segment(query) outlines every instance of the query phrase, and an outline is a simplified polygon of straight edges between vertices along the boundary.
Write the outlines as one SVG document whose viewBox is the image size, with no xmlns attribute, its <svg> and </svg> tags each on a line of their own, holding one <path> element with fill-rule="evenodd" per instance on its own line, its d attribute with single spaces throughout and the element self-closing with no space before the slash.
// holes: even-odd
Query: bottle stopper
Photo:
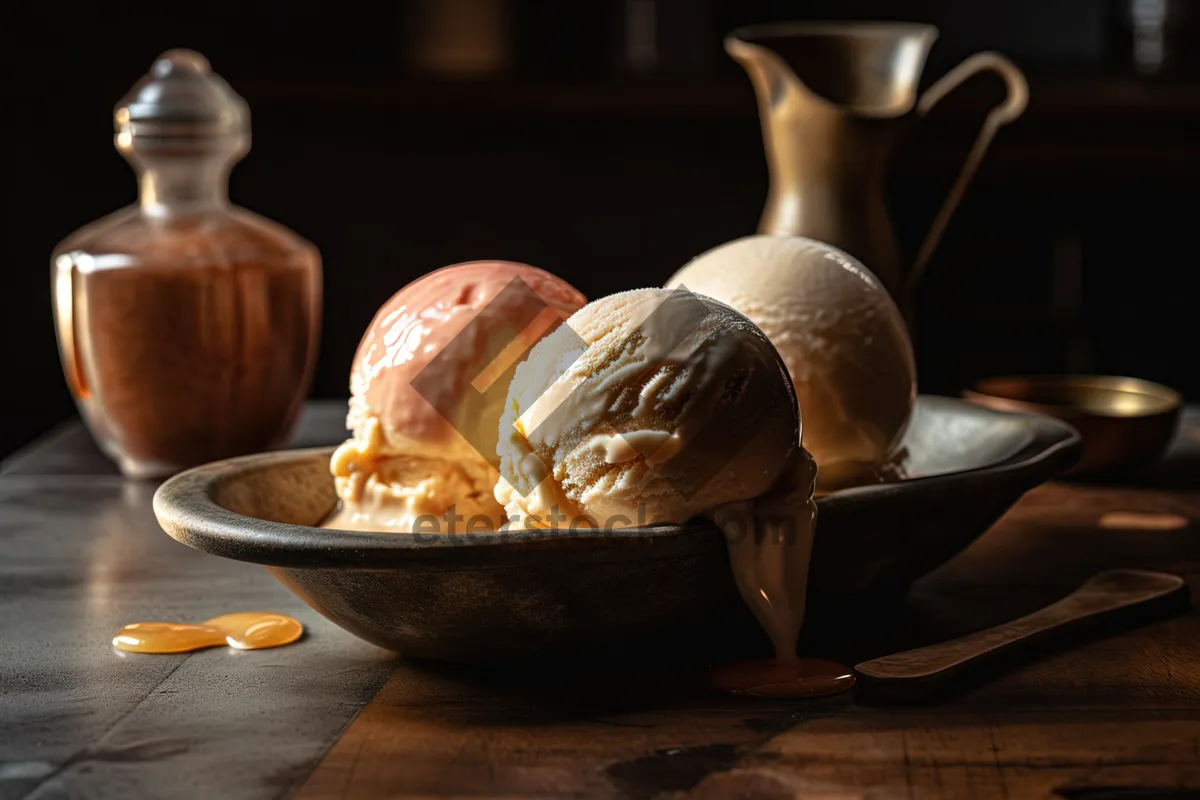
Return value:
<svg viewBox="0 0 1200 800">
<path fill-rule="evenodd" d="M 227 82 L 214 72 L 206 58 L 198 52 L 186 49 L 172 49 L 158 56 L 148 74 L 139 80 L 117 105 L 114 114 L 117 147 L 124 152 L 148 141 L 160 144 L 166 139 L 176 146 L 186 143 L 206 149 L 213 145 L 218 149 L 248 150 L 250 135 L 250 113 L 248 104 Z"/>
</svg>

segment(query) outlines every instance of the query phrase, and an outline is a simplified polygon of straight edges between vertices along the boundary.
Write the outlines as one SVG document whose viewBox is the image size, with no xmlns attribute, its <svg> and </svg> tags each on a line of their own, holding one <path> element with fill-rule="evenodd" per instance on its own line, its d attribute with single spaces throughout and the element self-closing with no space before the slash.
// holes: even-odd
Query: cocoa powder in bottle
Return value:
<svg viewBox="0 0 1200 800">
<path fill-rule="evenodd" d="M 310 381 L 319 333 L 322 263 L 315 247 L 287 229 L 227 202 L 228 167 L 248 150 L 248 112 L 243 101 L 194 52 L 173 50 L 158 59 L 151 72 L 117 108 L 117 146 L 139 172 L 140 202 L 73 233 L 55 251 L 53 289 L 58 337 L 66 376 L 83 417 L 101 446 L 130 477 L 159 477 L 209 461 L 270 448 L 280 444 L 294 425 Z"/>
</svg>

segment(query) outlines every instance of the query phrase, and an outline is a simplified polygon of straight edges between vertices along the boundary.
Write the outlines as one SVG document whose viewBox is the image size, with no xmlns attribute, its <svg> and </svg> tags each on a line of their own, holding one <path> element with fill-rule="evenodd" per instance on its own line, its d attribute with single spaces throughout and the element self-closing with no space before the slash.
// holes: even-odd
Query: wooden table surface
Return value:
<svg viewBox="0 0 1200 800">
<path fill-rule="evenodd" d="M 638 663 L 637 657 L 486 669 L 437 669 L 411 664 L 357 640 L 316 615 L 259 568 L 206 556 L 175 543 L 158 529 L 150 509 L 151 484 L 123 481 L 74 422 L 0 465 L 0 799 L 29 797 L 577 797 L 1074 798 L 1200 797 L 1200 615 L 1196 612 L 1052 653 L 933 705 L 915 708 L 870 707 L 848 694 L 799 704 L 715 696 L 703 688 L 703 667 Z M 1134 486 L 1047 485 L 1030 493 L 973 547 L 916 585 L 906 600 L 814 611 L 803 644 L 812 653 L 854 661 L 966 633 L 1017 616 L 1062 596 L 1103 567 L 1143 567 L 1182 574 L 1200 596 L 1200 411 L 1189 410 L 1169 459 Z M 120 655 L 108 643 L 122 623 L 155 619 L 193 620 L 250 607 L 294 614 L 310 631 L 297 645 L 258 653 L 215 650 L 172 656 Z M 295 444 L 333 443 L 342 436 L 338 404 L 316 404 L 309 408 Z"/>
</svg>

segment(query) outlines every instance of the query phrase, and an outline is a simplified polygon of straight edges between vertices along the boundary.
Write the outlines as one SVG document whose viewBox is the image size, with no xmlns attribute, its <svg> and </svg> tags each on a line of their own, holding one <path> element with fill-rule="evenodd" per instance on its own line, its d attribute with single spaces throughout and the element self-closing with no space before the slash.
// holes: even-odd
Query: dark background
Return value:
<svg viewBox="0 0 1200 800">
<path fill-rule="evenodd" d="M 253 107 L 254 149 L 232 175 L 231 199 L 293 228 L 320 247 L 325 262 L 326 314 L 314 395 L 342 398 L 356 341 L 380 302 L 417 275 L 448 263 L 479 258 L 517 259 L 557 272 L 592 297 L 661 282 L 695 254 L 755 229 L 768 181 L 752 90 L 744 75 L 720 48 L 723 32 L 749 22 L 830 17 L 908 19 L 937 23 L 943 30 L 925 72 L 924 86 L 972 51 L 997 48 L 1015 59 L 1029 74 L 1032 98 L 1026 117 L 1001 133 L 945 238 L 919 294 L 918 360 L 923 391 L 952 394 L 983 375 L 1021 371 L 1095 371 L 1153 378 L 1200 396 L 1191 344 L 1198 329 L 1195 237 L 1200 225 L 1200 87 L 1190 54 L 1200 59 L 1195 6 L 1187 0 L 997 0 L 993 2 L 824 0 L 638 0 L 569 3 L 558 0 L 435 0 L 372 5 L 322 0 L 156 2 L 9 2 L 0 36 L 3 112 L 5 244 L 11 250 L 0 287 L 6 369 L 0 383 L 0 456 L 72 413 L 54 345 L 49 296 L 49 252 L 70 231 L 136 198 L 134 175 L 112 147 L 112 107 L 162 50 L 183 46 L 201 50 Z M 898 155 L 889 192 L 900 235 L 910 257 L 949 184 L 987 107 L 1002 95 L 998 80 L 981 76 L 941 107 Z M 451 37 L 500 41 L 498 53 L 469 76 L 449 66 L 427 9 L 442 8 Z M 1133 5 L 1149 11 L 1137 49 L 1130 22 Z"/>
</svg>

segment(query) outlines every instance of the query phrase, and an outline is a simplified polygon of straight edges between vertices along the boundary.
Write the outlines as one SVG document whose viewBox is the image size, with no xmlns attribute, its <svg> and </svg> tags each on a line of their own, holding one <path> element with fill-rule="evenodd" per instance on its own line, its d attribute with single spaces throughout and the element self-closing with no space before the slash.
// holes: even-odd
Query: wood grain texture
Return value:
<svg viewBox="0 0 1200 800">
<path fill-rule="evenodd" d="M 512 796 L 596 797 L 1051 798 L 1057 789 L 1081 791 L 1112 786 L 1200 789 L 1200 618 L 1194 606 L 1187 614 L 1049 655 L 934 706 L 883 709 L 859 704 L 851 695 L 793 704 L 719 697 L 705 691 L 700 671 L 663 672 L 626 663 L 610 669 L 548 667 L 544 674 L 434 672 L 403 666 L 327 755 L 298 794 L 298 798 Z M 1194 593 L 1200 582 L 1200 492 L 1051 484 L 1033 491 L 970 549 L 915 586 L 905 602 L 814 614 L 801 646 L 808 652 L 853 662 L 966 634 L 1022 616 L 1062 597 L 1100 570 L 1117 567 L 1159 570 L 1183 575 Z M 1188 523 L 1171 531 L 1099 527 L 1098 519 L 1114 510 L 1131 514 L 1180 514 Z"/>
</svg>

